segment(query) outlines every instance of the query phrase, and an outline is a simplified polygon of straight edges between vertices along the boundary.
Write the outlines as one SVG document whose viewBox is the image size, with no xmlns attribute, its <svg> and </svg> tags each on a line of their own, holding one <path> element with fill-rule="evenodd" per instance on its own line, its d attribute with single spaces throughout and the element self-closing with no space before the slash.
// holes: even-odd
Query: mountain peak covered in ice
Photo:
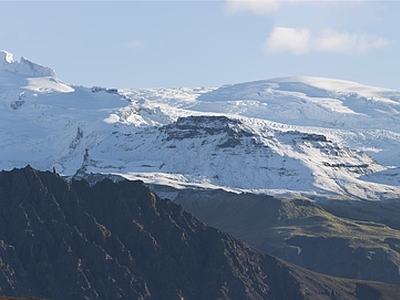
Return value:
<svg viewBox="0 0 400 300">
<path fill-rule="evenodd" d="M 30 61 L 22 56 L 19 62 L 13 60 L 13 54 L 4 50 L 0 50 L 0 71 L 4 71 L 23 75 L 29 77 L 39 77 L 48 76 L 56 78 L 56 74 L 52 69 Z"/>
<path fill-rule="evenodd" d="M 278 194 L 295 193 L 357 199 L 390 199 L 399 197 L 398 173 L 400 153 L 400 92 L 336 79 L 308 77 L 289 77 L 211 87 L 168 89 L 119 89 L 72 87 L 61 82 L 50 69 L 21 58 L 20 62 L 14 62 L 12 54 L 2 50 L 0 54 L 0 108 L 0 145 L 0 168 L 11 169 L 29 164 L 39 170 L 54 169 L 65 176 L 71 176 L 81 169 L 89 173 L 117 174 L 132 179 L 140 179 L 146 182 L 181 187 L 199 187 L 222 188 L 233 191 Z"/>
<path fill-rule="evenodd" d="M 2 62 L 10 64 L 13 63 L 13 54 L 8 52 L 4 50 L 1 50 L 0 53 L 1 60 Z"/>
<path fill-rule="evenodd" d="M 44 93 L 55 92 L 68 93 L 73 91 L 75 89 L 59 80 L 53 69 L 33 62 L 23 57 L 21 57 L 20 61 L 14 61 L 12 53 L 2 50 L 0 52 L 0 99 L 7 99 L 13 102 L 22 93 L 24 93 L 24 103 L 28 94 L 25 94 L 26 91 L 31 91 L 31 93 Z M 20 98 L 16 102 L 21 103 Z M 12 103 L 11 107 L 15 107 Z"/>
</svg>

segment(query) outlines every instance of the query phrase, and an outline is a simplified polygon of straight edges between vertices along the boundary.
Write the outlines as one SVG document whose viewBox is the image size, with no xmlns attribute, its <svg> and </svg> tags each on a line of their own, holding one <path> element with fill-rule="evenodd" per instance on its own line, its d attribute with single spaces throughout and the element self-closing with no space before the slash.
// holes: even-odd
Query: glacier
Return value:
<svg viewBox="0 0 400 300">
<path fill-rule="evenodd" d="M 400 194 L 400 92 L 336 79 L 309 77 L 288 77 L 219 86 L 203 87 L 129 89 L 75 86 L 62 82 L 53 70 L 25 59 L 15 62 L 10 52 L 2 51 L 0 55 L 0 168 L 7 170 L 28 165 L 41 170 L 54 170 L 67 177 L 81 172 L 119 175 L 129 179 L 140 179 L 147 183 L 168 185 L 179 188 L 190 187 L 221 189 L 238 192 L 263 193 L 277 195 L 304 195 L 315 199 L 326 197 L 375 200 L 398 199 Z"/>
</svg>

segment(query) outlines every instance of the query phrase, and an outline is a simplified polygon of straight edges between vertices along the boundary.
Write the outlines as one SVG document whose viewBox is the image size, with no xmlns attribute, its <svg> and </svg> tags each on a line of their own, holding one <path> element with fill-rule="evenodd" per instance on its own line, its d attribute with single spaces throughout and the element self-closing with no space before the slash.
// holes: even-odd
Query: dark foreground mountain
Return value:
<svg viewBox="0 0 400 300">
<path fill-rule="evenodd" d="M 46 299 L 42 299 L 35 297 L 19 298 L 14 297 L 0 296 L 0 300 L 48 300 Z"/>
<path fill-rule="evenodd" d="M 184 211 L 182 207 L 167 200 L 162 200 L 152 193 L 140 182 L 125 182 L 114 183 L 110 180 L 104 180 L 91 187 L 84 181 L 73 181 L 70 185 L 57 175 L 49 172 L 39 172 L 28 167 L 0 173 L 0 295 L 19 297 L 32 296 L 53 299 L 395 299 L 400 297 L 400 287 L 378 283 L 345 280 L 317 274 L 286 263 L 253 248 L 223 232 L 208 226 Z"/>
<path fill-rule="evenodd" d="M 4 296 L 0 296 L 0 300 L 47 300 L 45 299 L 40 299 L 36 297 L 21 298 L 11 297 Z"/>
</svg>

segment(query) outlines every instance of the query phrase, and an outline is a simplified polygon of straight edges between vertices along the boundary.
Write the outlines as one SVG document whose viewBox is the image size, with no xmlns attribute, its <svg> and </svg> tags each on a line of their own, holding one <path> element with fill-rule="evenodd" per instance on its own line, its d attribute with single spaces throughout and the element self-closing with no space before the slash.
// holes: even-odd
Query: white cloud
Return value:
<svg viewBox="0 0 400 300">
<path fill-rule="evenodd" d="M 305 28 L 298 28 L 276 27 L 275 26 L 265 44 L 265 52 L 269 54 L 280 53 L 284 52 L 299 55 L 304 55 L 313 52 L 340 53 L 352 54 L 365 52 L 370 50 L 377 49 L 387 46 L 390 42 L 383 38 L 372 36 L 362 33 L 339 32 L 332 29 L 325 29 L 316 34 Z"/>
<path fill-rule="evenodd" d="M 281 5 L 282 1 L 276 0 L 249 0 L 245 1 L 231 0 L 226 0 L 225 7 L 228 13 L 232 13 L 233 14 L 243 12 L 249 12 L 253 13 L 257 15 L 263 15 L 270 14 L 274 12 L 278 11 Z"/>
<path fill-rule="evenodd" d="M 324 29 L 322 33 L 316 36 L 313 40 L 313 47 L 315 51 L 324 52 L 352 53 L 358 53 L 365 52 L 369 50 L 381 48 L 387 46 L 389 43 L 389 41 L 378 37 L 370 36 L 364 33 L 360 34 L 345 32 L 338 32 L 331 29 Z"/>
<path fill-rule="evenodd" d="M 271 53 L 288 52 L 292 53 L 296 55 L 300 55 L 307 54 L 310 50 L 311 38 L 311 34 L 309 30 L 305 28 L 295 28 L 275 27 L 271 33 L 265 45 L 265 49 L 267 53 Z"/>
<path fill-rule="evenodd" d="M 283 6 L 288 5 L 299 4 L 304 3 L 302 4 L 324 5 L 328 4 L 329 5 L 333 4 L 338 5 L 355 5 L 362 4 L 373 0 L 326 0 L 322 1 L 300 0 L 225 0 L 225 10 L 229 13 L 234 14 L 246 12 L 249 12 L 259 16 L 264 15 L 269 15 L 278 12 Z"/>
</svg>

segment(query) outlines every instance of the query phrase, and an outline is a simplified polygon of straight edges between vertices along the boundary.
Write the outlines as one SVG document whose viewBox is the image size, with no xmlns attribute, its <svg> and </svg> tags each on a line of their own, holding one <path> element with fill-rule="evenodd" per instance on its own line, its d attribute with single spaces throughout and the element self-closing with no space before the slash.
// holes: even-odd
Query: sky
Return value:
<svg viewBox="0 0 400 300">
<path fill-rule="evenodd" d="M 16 61 L 22 56 L 34 62 L 53 68 L 60 79 L 68 84 L 125 88 L 214 86 L 289 76 L 314 76 L 336 78 L 400 90 L 400 1 L 304 1 L 300 0 L 222 1 L 150 1 L 0 1 L 0 49 L 13 53 Z"/>
</svg>

